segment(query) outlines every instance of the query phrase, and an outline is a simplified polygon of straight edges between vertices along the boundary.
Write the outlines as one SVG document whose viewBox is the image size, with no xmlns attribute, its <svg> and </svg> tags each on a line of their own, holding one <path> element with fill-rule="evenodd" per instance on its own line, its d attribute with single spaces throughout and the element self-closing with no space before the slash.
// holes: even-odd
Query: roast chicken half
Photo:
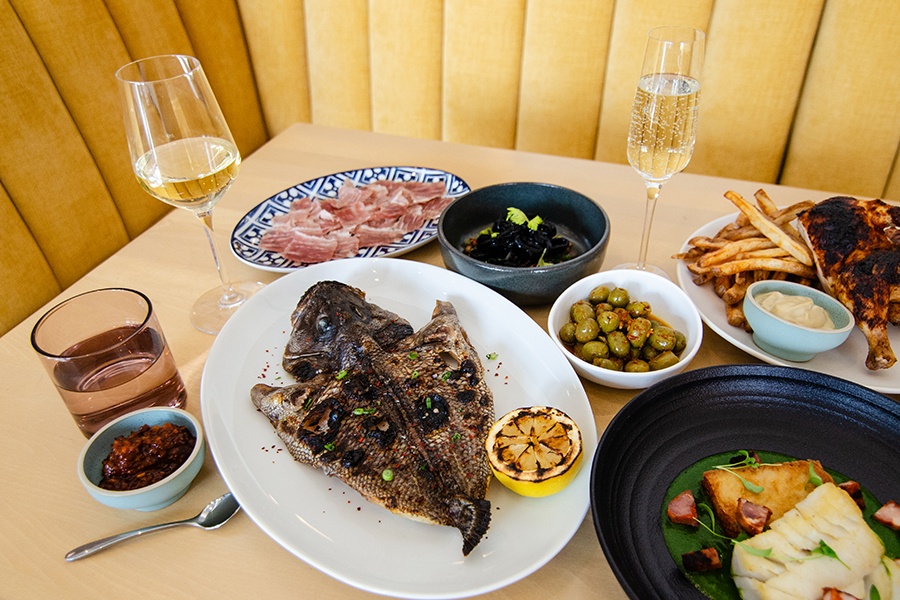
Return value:
<svg viewBox="0 0 900 600">
<path fill-rule="evenodd" d="M 868 343 L 867 367 L 872 370 L 889 368 L 897 362 L 888 337 L 888 324 L 900 325 L 900 206 L 891 205 L 879 200 L 861 200 L 848 197 L 833 197 L 821 202 L 798 216 L 804 238 L 813 252 L 819 278 L 824 288 L 847 307 L 853 314 Z"/>
</svg>

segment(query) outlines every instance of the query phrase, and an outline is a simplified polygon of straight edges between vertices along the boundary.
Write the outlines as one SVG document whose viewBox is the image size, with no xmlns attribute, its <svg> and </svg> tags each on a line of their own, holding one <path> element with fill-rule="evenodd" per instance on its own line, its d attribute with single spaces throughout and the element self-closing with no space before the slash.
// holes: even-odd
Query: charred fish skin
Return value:
<svg viewBox="0 0 900 600">
<path fill-rule="evenodd" d="M 387 350 L 414 332 L 412 326 L 402 317 L 366 301 L 363 290 L 335 281 L 324 281 L 311 286 L 301 298 L 291 316 L 293 329 L 284 353 L 283 368 L 301 381 L 309 379 L 320 373 L 337 372 L 339 345 L 335 343 L 338 335 L 348 329 L 352 329 L 355 336 L 367 334 Z"/>
<path fill-rule="evenodd" d="M 396 350 L 385 359 L 388 371 L 399 374 L 392 381 L 401 383 L 396 391 L 404 413 L 412 419 L 411 428 L 419 432 L 425 453 L 433 459 L 432 468 L 446 473 L 462 493 L 474 497 L 485 497 L 492 476 L 484 443 L 494 419 L 493 397 L 485 379 L 483 367 L 458 320 L 457 313 L 450 303 L 438 301 L 430 322 L 414 335 L 402 341 Z"/>
<path fill-rule="evenodd" d="M 379 350 L 371 339 L 365 339 L 356 347 L 361 361 L 342 363 L 348 374 L 337 383 L 311 389 L 321 384 L 322 378 L 277 389 L 259 383 L 250 391 L 253 402 L 270 420 L 290 453 L 297 460 L 323 470 L 328 476 L 336 476 L 358 491 L 365 499 L 409 518 L 458 528 L 463 536 L 463 553 L 467 556 L 487 531 L 490 521 L 490 503 L 483 498 L 467 496 L 440 459 L 423 452 L 423 444 L 416 432 L 397 424 L 406 420 L 389 383 L 365 358 Z"/>
<path fill-rule="evenodd" d="M 392 341 L 394 351 L 388 351 L 361 327 L 346 321 L 335 333 L 331 347 L 324 348 L 330 356 L 329 371 L 312 375 L 308 380 L 278 389 L 258 383 L 251 391 L 252 402 L 266 415 L 294 458 L 342 479 L 368 500 L 413 519 L 455 527 L 463 534 L 463 555 L 468 555 L 485 535 L 490 523 L 490 504 L 485 498 L 491 476 L 483 440 L 493 419 L 493 402 L 481 365 L 450 304 L 438 302 L 431 322 L 416 334 Z M 309 319 L 294 319 L 302 326 L 309 326 Z"/>
</svg>

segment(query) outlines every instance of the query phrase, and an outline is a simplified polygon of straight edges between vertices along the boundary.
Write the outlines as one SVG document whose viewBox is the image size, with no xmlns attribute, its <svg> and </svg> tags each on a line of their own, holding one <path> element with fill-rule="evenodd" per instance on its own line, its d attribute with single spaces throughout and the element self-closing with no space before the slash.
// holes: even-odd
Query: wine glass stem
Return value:
<svg viewBox="0 0 900 600">
<path fill-rule="evenodd" d="M 218 302 L 222 307 L 227 307 L 241 300 L 241 295 L 233 290 L 230 284 L 225 265 L 220 259 L 220 254 L 213 227 L 212 210 L 196 213 L 202 224 L 207 237 L 222 286 L 222 295 Z"/>
<path fill-rule="evenodd" d="M 646 266 L 650 233 L 656 204 L 660 191 L 660 184 L 648 183 L 646 187 L 647 191 L 647 198 L 642 235 L 637 265 L 637 269 L 644 270 Z"/>
</svg>

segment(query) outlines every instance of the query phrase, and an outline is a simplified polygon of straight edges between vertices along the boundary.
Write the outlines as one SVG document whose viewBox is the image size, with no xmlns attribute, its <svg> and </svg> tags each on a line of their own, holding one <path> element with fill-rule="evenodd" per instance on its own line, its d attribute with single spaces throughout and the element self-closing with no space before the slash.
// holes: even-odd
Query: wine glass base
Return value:
<svg viewBox="0 0 900 600">
<path fill-rule="evenodd" d="M 244 282 L 233 282 L 225 286 L 219 286 L 205 293 L 196 300 L 191 310 L 191 323 L 199 331 L 210 334 L 217 334 L 222 328 L 228 319 L 253 295 L 265 287 L 265 283 L 246 281 Z"/>
<path fill-rule="evenodd" d="M 640 266 L 635 262 L 628 263 L 623 263 L 615 266 L 611 270 L 640 270 L 652 273 L 671 281 L 671 278 L 667 272 L 660 268 L 653 265 L 647 264 Z"/>
</svg>

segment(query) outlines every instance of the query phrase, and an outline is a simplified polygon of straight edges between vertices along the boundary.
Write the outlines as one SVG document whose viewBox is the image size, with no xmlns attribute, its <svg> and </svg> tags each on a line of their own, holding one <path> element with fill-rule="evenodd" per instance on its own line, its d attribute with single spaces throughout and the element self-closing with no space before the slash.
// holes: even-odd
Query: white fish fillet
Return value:
<svg viewBox="0 0 900 600">
<path fill-rule="evenodd" d="M 881 540 L 867 525 L 859 508 L 846 492 L 831 483 L 824 483 L 779 519 L 772 522 L 769 529 L 735 546 L 732 562 L 732 576 L 744 600 L 821 600 L 823 588 L 835 588 L 862 598 L 868 598 L 870 586 L 876 585 L 882 600 L 900 597 L 893 593 L 898 584 L 891 582 L 891 569 L 900 572 L 900 566 L 884 556 L 884 546 Z M 809 552 L 819 547 L 821 541 L 835 552 L 837 559 L 826 556 L 814 556 Z M 769 556 L 757 556 L 746 548 L 771 549 Z"/>
</svg>

